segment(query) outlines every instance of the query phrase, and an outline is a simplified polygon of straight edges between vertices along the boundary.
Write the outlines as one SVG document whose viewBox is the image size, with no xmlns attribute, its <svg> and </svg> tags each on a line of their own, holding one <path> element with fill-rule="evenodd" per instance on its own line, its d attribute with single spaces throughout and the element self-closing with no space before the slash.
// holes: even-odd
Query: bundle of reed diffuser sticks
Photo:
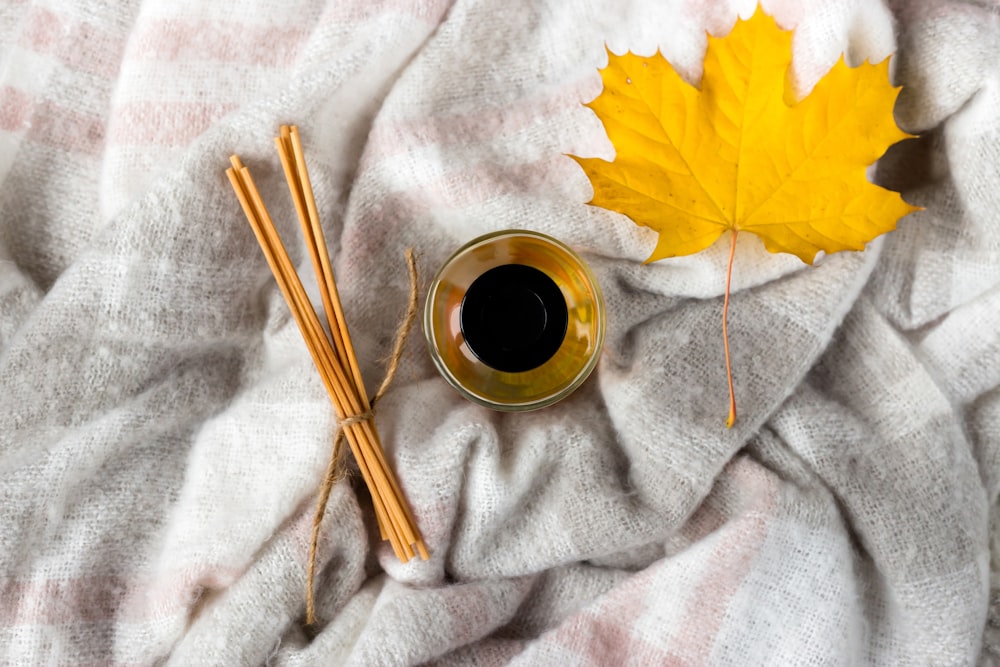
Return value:
<svg viewBox="0 0 1000 667">
<path fill-rule="evenodd" d="M 314 582 L 316 553 L 320 525 L 332 487 L 341 472 L 341 440 L 346 439 L 371 495 L 382 539 L 389 541 L 397 557 L 405 563 L 418 553 L 425 561 L 429 554 L 392 470 L 388 467 L 374 421 L 374 405 L 391 382 L 402 353 L 405 338 L 416 317 L 416 271 L 412 251 L 406 251 L 411 283 L 411 297 L 407 314 L 399 330 L 385 379 L 371 402 L 365 390 L 335 283 L 297 128 L 283 125 L 275 141 L 316 277 L 329 331 L 324 328 L 308 297 L 247 168 L 233 154 L 227 174 L 277 283 L 301 332 L 337 414 L 339 426 L 314 516 L 307 573 L 306 623 L 315 623 Z"/>
</svg>

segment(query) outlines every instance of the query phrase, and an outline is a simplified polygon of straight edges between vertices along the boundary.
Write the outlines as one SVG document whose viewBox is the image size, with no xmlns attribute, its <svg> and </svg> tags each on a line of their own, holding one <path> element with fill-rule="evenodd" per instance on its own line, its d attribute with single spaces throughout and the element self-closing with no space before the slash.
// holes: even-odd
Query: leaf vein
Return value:
<svg viewBox="0 0 1000 667">
<path fill-rule="evenodd" d="M 664 133 L 682 160 L 692 176 L 708 199 L 716 209 L 721 219 L 727 219 L 720 204 L 704 185 L 701 178 L 697 175 L 690 161 L 677 144 L 661 118 L 656 116 L 658 122 Z M 642 90 L 637 91 L 643 103 L 652 111 L 652 105 Z M 627 71 L 622 64 L 622 69 L 628 74 L 636 74 Z"/>
</svg>

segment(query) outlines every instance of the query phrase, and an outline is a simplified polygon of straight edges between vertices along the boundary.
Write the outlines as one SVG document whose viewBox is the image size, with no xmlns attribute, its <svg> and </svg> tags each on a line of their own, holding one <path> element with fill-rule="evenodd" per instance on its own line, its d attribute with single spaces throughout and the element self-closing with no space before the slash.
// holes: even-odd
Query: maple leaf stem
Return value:
<svg viewBox="0 0 1000 667">
<path fill-rule="evenodd" d="M 732 428 L 736 419 L 736 406 L 728 334 L 728 310 L 730 298 L 730 288 L 737 238 L 739 229 L 733 228 L 731 236 L 731 244 L 727 268 L 725 292 L 723 305 L 722 324 L 726 367 L 730 402 L 728 415 L 726 423 L 727 428 Z"/>
</svg>

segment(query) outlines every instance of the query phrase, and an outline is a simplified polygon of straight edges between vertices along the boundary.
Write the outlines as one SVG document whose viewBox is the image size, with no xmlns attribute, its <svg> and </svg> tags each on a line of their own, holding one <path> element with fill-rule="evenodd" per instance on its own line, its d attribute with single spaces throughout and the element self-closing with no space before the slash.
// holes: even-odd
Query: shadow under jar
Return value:
<svg viewBox="0 0 1000 667">
<path fill-rule="evenodd" d="M 467 399 L 493 409 L 513 411 L 537 409 L 554 403 L 574 391 L 596 367 L 603 343 L 605 323 L 603 299 L 595 277 L 580 257 L 564 244 L 544 234 L 520 229 L 483 235 L 464 245 L 445 263 L 430 286 L 424 312 L 424 329 L 431 357 L 444 378 Z"/>
</svg>

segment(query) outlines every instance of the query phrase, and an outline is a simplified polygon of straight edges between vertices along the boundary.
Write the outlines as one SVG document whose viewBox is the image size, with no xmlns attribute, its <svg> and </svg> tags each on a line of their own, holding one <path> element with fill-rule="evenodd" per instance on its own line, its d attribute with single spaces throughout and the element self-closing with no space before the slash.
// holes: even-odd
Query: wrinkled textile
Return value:
<svg viewBox="0 0 1000 667">
<path fill-rule="evenodd" d="M 605 51 L 662 52 L 691 83 L 699 80 L 707 33 L 724 34 L 753 1 L 383 0 L 209 2 L 6 0 L 0 20 L 0 664 L 347 665 L 972 664 L 1000 660 L 1000 582 L 990 565 L 991 525 L 1000 477 L 1000 13 L 994 3 L 777 0 L 762 4 L 785 28 L 796 28 L 792 85 L 806 93 L 843 51 L 851 64 L 893 56 L 893 76 L 903 86 L 896 117 L 917 138 L 892 147 L 870 175 L 923 208 L 863 252 L 832 255 L 807 268 L 794 257 L 770 255 L 748 234 L 739 239 L 729 324 L 740 416 L 734 429 L 725 429 L 726 389 L 720 321 L 727 246 L 644 266 L 656 236 L 617 214 L 587 206 L 590 184 L 566 154 L 612 158 L 613 150 L 586 102 L 598 95 Z M 299 124 L 347 315 L 368 386 L 376 387 L 408 294 L 404 248 L 415 247 L 425 284 L 454 248 L 483 232 L 523 227 L 554 235 L 580 251 L 601 281 L 608 307 L 607 345 L 595 374 L 570 399 L 538 412 L 504 415 L 467 403 L 437 375 L 419 335 L 408 342 L 398 378 L 378 409 L 377 426 L 433 557 L 402 565 L 378 537 L 368 494 L 356 473 L 335 486 L 322 528 L 316 627 L 303 627 L 305 568 L 313 503 L 337 426 L 322 384 L 223 173 L 236 151 L 251 169 L 298 266 L 310 273 L 272 139 L 281 123 Z"/>
</svg>

